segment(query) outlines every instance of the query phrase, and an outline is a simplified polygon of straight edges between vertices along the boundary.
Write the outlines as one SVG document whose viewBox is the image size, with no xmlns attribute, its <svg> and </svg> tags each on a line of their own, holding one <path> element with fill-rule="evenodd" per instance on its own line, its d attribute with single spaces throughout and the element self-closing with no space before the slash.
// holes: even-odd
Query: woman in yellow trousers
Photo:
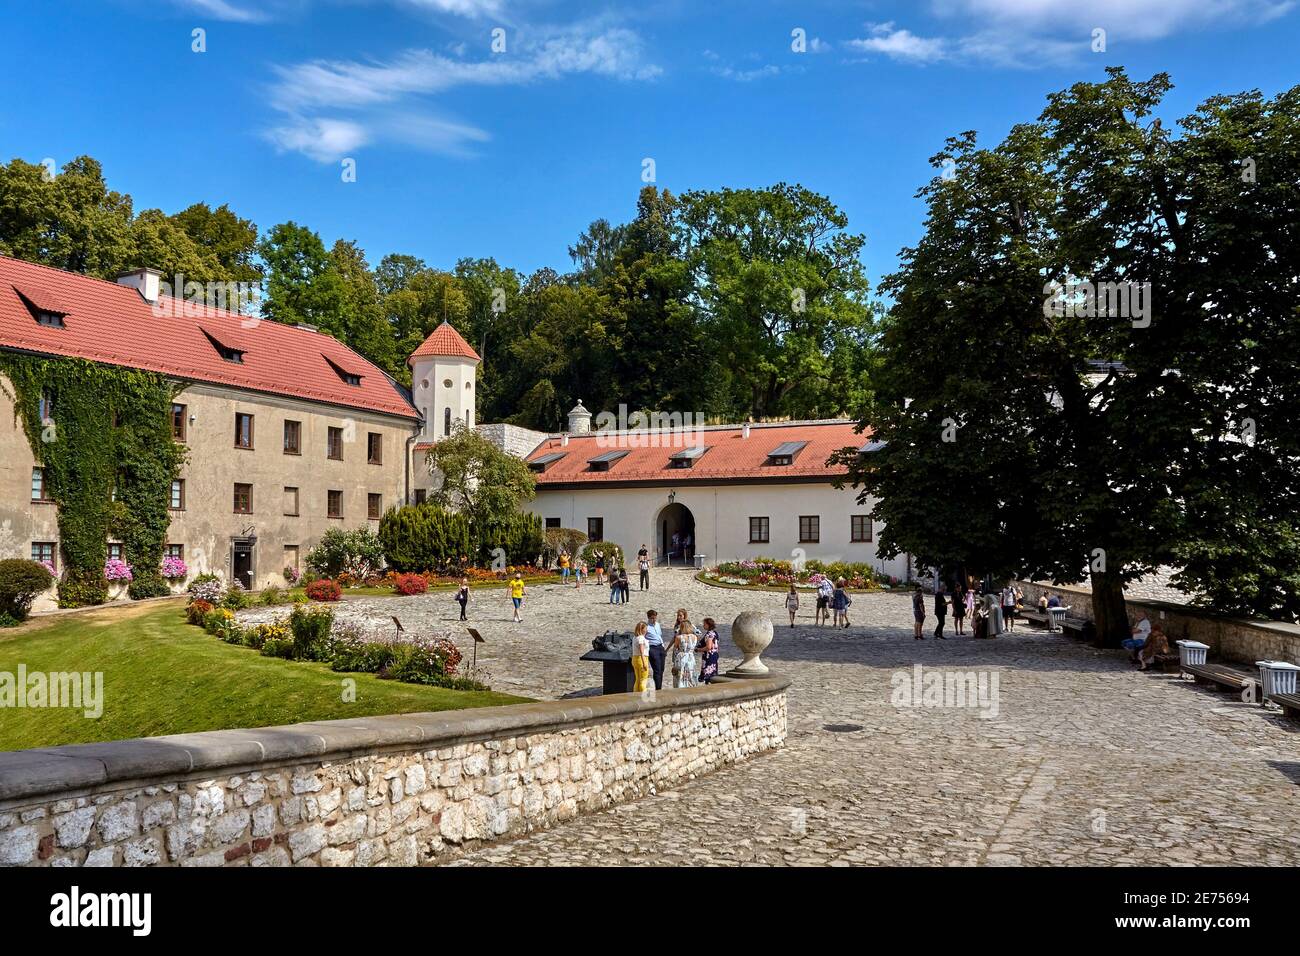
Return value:
<svg viewBox="0 0 1300 956">
<path fill-rule="evenodd" d="M 640 693 L 644 692 L 651 687 L 651 670 L 648 655 L 647 624 L 643 621 L 637 623 L 633 634 L 631 664 L 633 669 L 635 681 L 633 692 Z"/>
</svg>

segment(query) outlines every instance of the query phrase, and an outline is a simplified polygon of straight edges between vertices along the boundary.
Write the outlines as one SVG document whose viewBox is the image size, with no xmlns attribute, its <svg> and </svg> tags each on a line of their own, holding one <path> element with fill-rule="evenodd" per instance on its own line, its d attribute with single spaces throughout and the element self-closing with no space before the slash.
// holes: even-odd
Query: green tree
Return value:
<svg viewBox="0 0 1300 956">
<path fill-rule="evenodd" d="M 1278 262 L 1300 262 L 1287 212 L 1299 173 L 1297 90 L 1265 102 L 1258 93 L 1213 98 L 1185 120 L 1177 138 L 1151 117 L 1170 85 L 1164 74 L 1139 83 L 1114 68 L 1104 84 L 1080 84 L 1053 96 L 1038 122 L 1018 126 L 994 149 L 979 149 L 971 132 L 951 139 L 932 162 L 944 171 L 920 191 L 928 206 L 925 234 L 881 287 L 894 297 L 863 417 L 885 447 L 865 455 L 843 453 L 864 493 L 877 497 L 883 555 L 911 552 L 925 563 L 1075 582 L 1090 577 L 1094 617 L 1102 641 L 1112 645 L 1128 634 L 1122 586 L 1163 563 L 1182 564 L 1178 582 L 1217 607 L 1295 618 L 1300 577 L 1300 452 L 1294 421 L 1300 396 L 1293 365 L 1297 340 L 1295 280 Z M 1269 177 L 1247 177 L 1248 158 Z"/>
<path fill-rule="evenodd" d="M 506 453 L 482 436 L 458 423 L 454 428 L 451 437 L 440 440 L 428 451 L 427 460 L 430 474 L 441 475 L 440 485 L 429 497 L 433 503 L 466 515 L 472 528 L 481 528 L 517 512 L 523 503 L 535 498 L 535 482 L 532 472 L 522 460 Z"/>
</svg>

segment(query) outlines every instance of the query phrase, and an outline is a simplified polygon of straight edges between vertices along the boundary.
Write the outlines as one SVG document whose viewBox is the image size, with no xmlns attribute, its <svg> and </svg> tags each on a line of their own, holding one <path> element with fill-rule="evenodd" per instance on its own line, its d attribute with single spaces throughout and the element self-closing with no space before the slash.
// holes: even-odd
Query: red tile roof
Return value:
<svg viewBox="0 0 1300 956">
<path fill-rule="evenodd" d="M 707 427 L 697 432 L 688 432 L 684 441 L 676 436 L 660 436 L 660 447 L 631 447 L 631 442 L 619 442 L 618 433 L 571 436 L 567 448 L 558 437 L 549 438 L 526 456 L 530 462 L 551 454 L 564 453 L 564 457 L 549 464 L 536 477 L 538 488 L 560 485 L 603 485 L 642 482 L 686 483 L 735 480 L 786 481 L 830 481 L 847 473 L 847 468 L 825 464 L 832 453 L 844 447 L 860 448 L 869 440 L 871 430 L 858 434 L 853 421 L 753 424 L 748 438 L 743 437 L 743 426 Z M 768 454 L 787 442 L 807 442 L 789 465 L 768 464 Z M 708 449 L 688 468 L 672 467 L 671 456 L 701 442 Z M 591 469 L 588 459 L 619 450 L 628 453 L 612 463 L 607 471 Z"/>
<path fill-rule="evenodd" d="M 458 357 L 481 361 L 479 355 L 449 322 L 443 321 L 412 354 L 408 359 L 408 365 L 413 364 L 416 358 L 427 356 Z"/>
<path fill-rule="evenodd" d="M 418 414 L 404 393 L 384 372 L 343 344 L 324 333 L 163 297 L 158 312 L 132 287 L 0 256 L 0 348 L 79 358 L 163 373 L 172 377 L 298 398 L 414 419 Z M 39 325 L 23 297 L 42 310 L 64 312 L 63 328 Z M 244 353 L 240 363 L 224 360 L 209 339 Z M 330 363 L 361 377 L 359 387 L 347 384 Z"/>
</svg>

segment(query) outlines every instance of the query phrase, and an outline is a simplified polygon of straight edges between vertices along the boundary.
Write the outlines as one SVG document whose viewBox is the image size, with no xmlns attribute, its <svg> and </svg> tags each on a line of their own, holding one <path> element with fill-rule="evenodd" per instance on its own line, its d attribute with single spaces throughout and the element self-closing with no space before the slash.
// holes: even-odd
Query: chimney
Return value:
<svg viewBox="0 0 1300 956">
<path fill-rule="evenodd" d="M 135 288 L 146 302 L 153 304 L 159 299 L 161 272 L 151 268 L 140 268 L 119 275 L 116 280 L 118 284 Z"/>
<path fill-rule="evenodd" d="M 591 414 L 583 405 L 580 399 L 577 404 L 568 414 L 568 432 L 575 434 L 585 434 L 591 431 Z"/>
<path fill-rule="evenodd" d="M 750 422 L 745 422 L 742 427 L 742 439 L 748 439 L 750 435 Z"/>
<path fill-rule="evenodd" d="M 569 443 L 569 435 L 567 432 L 561 435 L 561 447 L 567 447 Z"/>
</svg>

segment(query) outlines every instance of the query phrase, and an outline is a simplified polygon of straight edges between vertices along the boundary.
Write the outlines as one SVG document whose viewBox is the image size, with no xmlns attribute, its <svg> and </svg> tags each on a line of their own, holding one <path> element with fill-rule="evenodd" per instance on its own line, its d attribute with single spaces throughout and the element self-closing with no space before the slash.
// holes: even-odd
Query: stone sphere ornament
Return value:
<svg viewBox="0 0 1300 956">
<path fill-rule="evenodd" d="M 774 634 L 774 625 L 766 614 L 755 611 L 744 611 L 735 618 L 731 631 L 731 639 L 744 655 L 742 663 L 737 667 L 727 672 L 728 676 L 745 677 L 766 676 L 770 670 L 760 659 L 761 653 L 771 644 Z"/>
</svg>

